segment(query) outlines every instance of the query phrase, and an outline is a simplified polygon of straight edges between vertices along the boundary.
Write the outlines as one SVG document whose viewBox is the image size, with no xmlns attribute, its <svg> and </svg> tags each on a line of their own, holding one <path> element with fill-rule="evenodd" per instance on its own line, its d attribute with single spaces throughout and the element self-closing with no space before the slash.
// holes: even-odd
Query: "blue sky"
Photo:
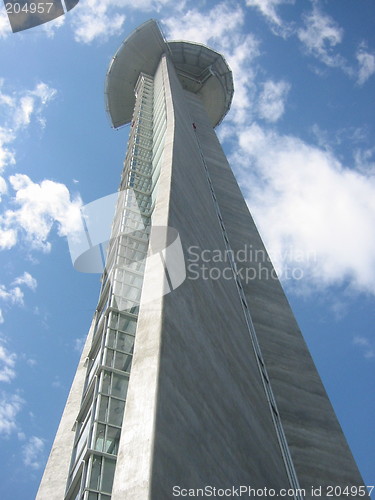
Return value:
<svg viewBox="0 0 375 500">
<path fill-rule="evenodd" d="M 200 41 L 223 53 L 234 72 L 235 96 L 231 111 L 217 131 L 282 280 L 288 296 L 366 484 L 375 484 L 374 383 L 375 351 L 375 141 L 374 113 L 375 55 L 375 3 L 371 0 L 253 0 L 224 2 L 155 0 L 84 0 L 67 15 L 45 25 L 15 34 L 11 33 L 3 4 L 0 8 L 0 381 L 1 498 L 5 500 L 30 500 L 34 498 L 79 357 L 79 352 L 96 306 L 100 282 L 99 275 L 80 274 L 72 268 L 66 237 L 76 228 L 80 206 L 116 191 L 129 130 L 112 131 L 104 107 L 104 77 L 111 58 L 127 34 L 147 19 L 157 17 L 167 38 Z"/>
</svg>

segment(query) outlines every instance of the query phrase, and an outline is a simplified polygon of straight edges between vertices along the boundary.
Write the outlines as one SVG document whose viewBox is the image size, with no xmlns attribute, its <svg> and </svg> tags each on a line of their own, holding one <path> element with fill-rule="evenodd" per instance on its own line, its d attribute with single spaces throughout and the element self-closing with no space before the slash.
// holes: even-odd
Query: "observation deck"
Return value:
<svg viewBox="0 0 375 500">
<path fill-rule="evenodd" d="M 135 100 L 134 87 L 141 72 L 151 75 L 155 73 L 161 57 L 164 53 L 168 55 L 174 65 L 183 88 L 201 96 L 204 105 L 211 123 L 213 127 L 217 126 L 222 120 L 230 108 L 234 91 L 232 73 L 226 61 L 222 55 L 202 44 L 183 41 L 166 41 L 156 21 L 149 20 L 138 28 L 125 40 L 112 59 L 107 73 L 105 86 L 106 106 L 113 127 L 117 128 L 131 122 Z"/>
</svg>

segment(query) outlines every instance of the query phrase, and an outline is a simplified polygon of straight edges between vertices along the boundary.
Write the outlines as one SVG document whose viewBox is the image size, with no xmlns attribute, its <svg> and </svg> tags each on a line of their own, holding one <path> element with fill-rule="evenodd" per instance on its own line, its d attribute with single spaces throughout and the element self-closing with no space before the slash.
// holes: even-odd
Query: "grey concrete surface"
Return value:
<svg viewBox="0 0 375 500">
<path fill-rule="evenodd" d="M 75 434 L 73 429 L 80 407 L 86 371 L 85 361 L 91 346 L 93 331 L 93 323 L 92 323 L 83 349 L 72 385 L 51 450 L 43 476 L 36 496 L 36 500 L 64 500 Z"/>
<path fill-rule="evenodd" d="M 289 484 L 241 306 L 239 296 L 233 280 L 188 280 L 172 293 L 164 296 L 154 309 L 140 308 L 136 343 L 112 498 L 116 500 L 173 499 L 172 487 L 196 488 L 211 485 L 220 488 L 249 484 L 259 487 L 287 488 Z M 168 121 L 166 151 L 153 221 L 155 225 L 166 224 L 178 229 L 185 252 L 193 245 L 205 249 L 224 249 L 224 240 L 208 188 L 189 110 L 189 103 L 172 66 L 168 63 L 168 75 L 164 75 L 168 94 Z M 157 287 L 163 280 L 146 267 L 144 287 Z"/>
<path fill-rule="evenodd" d="M 276 275 L 262 241 L 229 165 L 224 160 L 220 163 L 219 158 L 224 156 L 214 132 L 205 118 L 200 106 L 195 106 L 192 112 L 195 121 L 199 122 L 196 132 L 205 154 L 210 175 L 228 234 L 231 247 L 236 253 L 244 249 L 245 245 L 253 247 L 253 258 L 258 250 L 258 258 L 249 259 L 245 262 L 237 262 L 238 267 L 243 267 L 254 271 L 249 274 L 256 278 L 242 281 L 256 332 L 265 361 L 298 478 L 301 486 L 309 491 L 312 485 L 317 486 L 338 485 L 343 487 L 353 485 L 360 486 L 363 482 L 322 383 L 279 281 L 271 277 Z M 259 265 L 268 272 L 259 273 Z"/>
</svg>

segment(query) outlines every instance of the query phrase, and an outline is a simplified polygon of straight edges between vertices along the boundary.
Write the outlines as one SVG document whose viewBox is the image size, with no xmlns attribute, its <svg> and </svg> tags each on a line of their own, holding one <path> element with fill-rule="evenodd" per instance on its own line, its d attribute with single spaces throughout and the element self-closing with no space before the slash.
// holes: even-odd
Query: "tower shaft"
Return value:
<svg viewBox="0 0 375 500">
<path fill-rule="evenodd" d="M 165 500 L 174 498 L 176 491 L 209 487 L 228 489 L 248 485 L 255 489 L 289 491 L 288 499 L 312 499 L 311 486 L 362 486 L 362 480 L 282 288 L 213 128 L 222 118 L 229 106 L 231 86 L 225 61 L 205 47 L 185 42 L 165 42 L 152 23 L 147 23 L 128 39 L 122 50 L 126 57 L 139 57 L 125 86 L 133 84 L 136 99 L 124 93 L 117 79 L 126 58 L 111 69 L 109 103 L 113 111 L 125 99 L 123 114 L 116 115 L 116 123 L 131 120 L 130 136 L 98 305 L 83 355 L 38 494 L 37 500 Z M 183 267 L 171 241 L 171 229 L 178 233 L 185 259 Z M 147 43 L 156 39 L 147 58 Z M 134 106 L 132 119 L 129 114 L 130 103 Z"/>
</svg>

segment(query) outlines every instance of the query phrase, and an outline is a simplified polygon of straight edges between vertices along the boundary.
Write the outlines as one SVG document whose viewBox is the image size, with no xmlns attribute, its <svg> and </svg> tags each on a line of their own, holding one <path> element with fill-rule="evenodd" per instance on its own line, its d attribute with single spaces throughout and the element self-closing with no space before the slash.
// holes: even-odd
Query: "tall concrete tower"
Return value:
<svg viewBox="0 0 375 500">
<path fill-rule="evenodd" d="M 323 498 L 329 497 L 329 485 L 337 486 L 335 498 L 348 498 L 343 489 L 352 486 L 350 498 L 363 498 L 361 478 L 313 362 L 242 195 L 213 129 L 229 110 L 233 93 L 232 74 L 223 56 L 204 46 L 189 42 L 166 42 L 154 20 L 144 23 L 127 38 L 111 62 L 106 85 L 107 106 L 114 128 L 131 122 L 128 148 L 109 242 L 98 305 L 38 493 L 37 500 L 166 500 L 185 495 L 198 497 L 215 496 L 260 498 L 274 495 L 292 499 L 315 498 L 319 487 Z M 77 259 L 78 267 L 99 260 L 103 248 L 99 245 Z"/>
</svg>

